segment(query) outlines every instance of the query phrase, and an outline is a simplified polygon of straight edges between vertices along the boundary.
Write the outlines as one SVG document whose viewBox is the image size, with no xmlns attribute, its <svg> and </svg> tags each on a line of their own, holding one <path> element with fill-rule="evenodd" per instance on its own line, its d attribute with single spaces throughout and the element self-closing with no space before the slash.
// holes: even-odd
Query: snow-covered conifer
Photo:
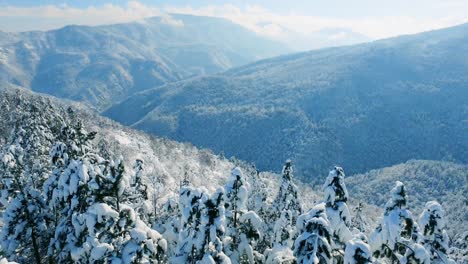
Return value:
<svg viewBox="0 0 468 264">
<path fill-rule="evenodd" d="M 153 227 L 155 229 L 162 234 L 168 245 L 168 250 L 167 252 L 168 258 L 172 258 L 176 252 L 178 240 L 179 239 L 180 221 L 179 205 L 174 199 L 170 198 L 165 202 L 161 205 L 160 212 L 157 217 Z"/>
<path fill-rule="evenodd" d="M 299 235 L 295 241 L 294 246 L 294 255 L 297 259 L 297 263 L 320 263 L 327 264 L 332 263 L 333 259 L 332 252 L 332 247 L 333 243 L 332 236 L 332 231 L 330 227 L 330 223 L 327 218 L 325 204 L 322 203 L 315 206 L 307 213 L 300 216 L 297 222 L 297 228 Z"/>
<path fill-rule="evenodd" d="M 51 219 L 49 210 L 41 192 L 42 186 L 50 170 L 47 153 L 53 139 L 53 123 L 50 119 L 49 113 L 51 110 L 48 105 L 41 102 L 33 102 L 27 107 L 27 111 L 22 113 L 16 123 L 15 129 L 12 131 L 9 142 L 0 151 L 0 163 L 1 197 L 0 201 L 6 208 L 3 217 L 3 226 L 0 238 L 5 252 L 10 259 L 19 261 L 34 260 L 37 264 L 46 261 L 47 244 L 51 234 L 48 228 Z"/>
<path fill-rule="evenodd" d="M 410 261 L 407 263 L 425 263 L 428 254 L 420 244 L 421 237 L 419 233 L 419 229 L 417 224 L 413 219 L 412 213 L 406 208 L 407 204 L 407 196 L 406 189 L 403 183 L 397 181 L 394 188 L 391 191 L 391 199 L 387 202 L 383 219 L 371 236 L 370 241 L 371 248 L 375 257 L 381 259 L 387 259 L 390 261 Z"/>
<path fill-rule="evenodd" d="M 251 174 L 248 179 L 251 186 L 247 203 L 248 210 L 255 211 L 260 218 L 265 218 L 269 213 L 268 211 L 269 207 L 267 203 L 268 194 L 268 190 L 266 185 L 262 178 L 260 173 L 254 168 L 251 172 Z"/>
<path fill-rule="evenodd" d="M 430 257 L 424 246 L 420 245 L 422 244 L 413 243 L 412 245 L 407 247 L 404 254 L 398 261 L 402 264 L 431 264 Z"/>
<path fill-rule="evenodd" d="M 275 223 L 271 220 L 272 218 L 271 206 L 268 202 L 269 190 L 266 183 L 259 172 L 254 168 L 251 172 L 251 174 L 248 179 L 251 184 L 247 205 L 248 210 L 254 212 L 262 220 L 261 225 L 258 230 L 263 234 L 256 243 L 255 249 L 260 252 L 264 252 L 267 248 L 271 246 L 271 238 L 273 235 L 268 233 L 272 231 Z"/>
<path fill-rule="evenodd" d="M 176 255 L 173 259 L 173 262 L 182 263 L 231 263 L 230 259 L 223 253 L 223 243 L 225 232 L 224 188 L 220 188 L 210 196 L 203 190 L 187 187 L 181 188 L 180 203 L 180 207 L 182 211 L 181 222 L 181 229 L 179 235 L 178 251 Z"/>
<path fill-rule="evenodd" d="M 227 235 L 231 236 L 234 240 L 238 239 L 236 232 L 239 223 L 239 219 L 242 214 L 246 212 L 247 208 L 247 201 L 249 185 L 245 179 L 243 174 L 240 168 L 236 166 L 231 172 L 230 178 L 225 186 L 225 205 L 226 217 Z"/>
<path fill-rule="evenodd" d="M 200 260 L 203 255 L 203 248 L 201 244 L 205 237 L 200 234 L 202 213 L 204 202 L 209 199 L 209 197 L 204 190 L 193 188 L 189 186 L 184 186 L 180 188 L 179 204 L 179 208 L 181 212 L 180 223 L 179 239 L 176 254 L 171 262 L 178 263 L 194 263 L 199 260 Z"/>
<path fill-rule="evenodd" d="M 226 226 L 226 236 L 228 236 L 229 241 L 226 242 L 226 253 L 230 256 L 234 263 L 238 263 L 239 257 L 239 246 L 241 242 L 241 229 L 239 228 L 240 224 L 240 218 L 247 210 L 247 202 L 249 185 L 239 167 L 236 167 L 231 171 L 231 175 L 225 187 L 225 198 L 224 196 L 225 204 Z"/>
<path fill-rule="evenodd" d="M 428 201 L 426 205 L 419 218 L 419 223 L 420 227 L 423 237 L 424 245 L 426 249 L 430 254 L 431 262 L 435 262 L 448 263 L 447 253 L 449 249 L 449 238 L 447 233 L 445 229 L 445 212 L 441 205 L 436 201 Z"/>
<path fill-rule="evenodd" d="M 225 232 L 225 227 L 224 188 L 218 188 L 216 192 L 205 202 L 201 224 L 203 232 L 205 232 L 204 251 L 205 254 L 203 259 L 210 259 L 216 263 L 229 264 L 231 263 L 230 259 L 224 254 L 223 247 L 223 243 Z"/>
<path fill-rule="evenodd" d="M 116 162 L 105 160 L 93 151 L 91 141 L 96 133 L 87 133 L 78 122 L 78 126 L 65 126 L 65 143 L 58 143 L 51 153 L 54 164 L 58 164 L 53 173 L 56 182 L 51 182 L 48 187 L 53 187 L 50 204 L 56 209 L 59 219 L 54 238 L 50 244 L 49 252 L 58 263 L 106 263 L 112 261 L 116 263 L 144 262 L 155 263 L 165 259 L 166 242 L 158 232 L 149 228 L 135 213 L 133 209 L 121 202 L 129 200 L 124 193 L 126 176 L 124 167 L 121 161 Z"/>
<path fill-rule="evenodd" d="M 327 217 L 330 223 L 330 227 L 332 231 L 332 235 L 334 242 L 333 246 L 335 258 L 340 259 L 342 258 L 344 251 L 345 244 L 352 238 L 352 235 L 349 228 L 351 224 L 351 216 L 346 203 L 348 199 L 348 194 L 344 180 L 345 175 L 344 170 L 340 167 L 336 167 L 330 171 L 328 176 L 323 186 L 323 190 L 325 196 L 324 200 L 325 204 Z"/>
<path fill-rule="evenodd" d="M 302 213 L 302 209 L 298 195 L 298 190 L 297 186 L 293 182 L 293 171 L 292 164 L 291 160 L 287 160 L 283 168 L 282 173 L 282 180 L 280 188 L 278 194 L 275 199 L 273 203 L 273 207 L 278 218 L 280 216 L 282 211 L 286 210 L 290 211 L 294 224 L 296 221 L 298 216 Z"/>
<path fill-rule="evenodd" d="M 291 248 L 293 244 L 293 240 L 295 237 L 296 233 L 295 224 L 294 225 L 292 216 L 288 210 L 286 210 L 281 213 L 280 217 L 276 220 L 275 225 L 273 231 L 275 232 L 273 233 L 274 237 L 273 240 L 275 244 L 278 244 L 287 247 Z"/>
<path fill-rule="evenodd" d="M 272 219 L 276 221 L 272 225 L 273 244 L 280 244 L 284 246 L 292 246 L 294 240 L 297 234 L 295 228 L 296 223 L 298 216 L 302 213 L 302 209 L 298 195 L 298 188 L 293 182 L 293 170 L 291 161 L 287 159 L 282 171 L 282 182 L 278 194 L 275 199 L 272 206 L 273 214 Z"/>
<path fill-rule="evenodd" d="M 145 170 L 144 161 L 141 159 L 137 159 L 133 166 L 133 172 L 132 176 L 127 178 L 125 184 L 124 199 L 122 202 L 130 206 L 137 212 L 139 216 L 144 222 L 149 223 L 150 216 L 152 216 L 151 207 L 149 200 L 148 202 L 149 197 L 148 192 L 148 187 L 143 178 L 144 170 Z"/>
<path fill-rule="evenodd" d="M 257 250 L 258 242 L 262 240 L 263 235 L 262 230 L 264 224 L 262 219 L 253 211 L 248 211 L 242 215 L 239 219 L 239 224 L 240 242 L 237 251 L 238 255 L 238 259 L 237 263 L 262 263 L 266 261 L 262 253 Z"/>
<path fill-rule="evenodd" d="M 373 263 L 372 253 L 369 245 L 368 245 L 366 237 L 361 233 L 356 235 L 350 240 L 346 244 L 344 256 L 344 264 L 369 264 Z"/>
<path fill-rule="evenodd" d="M 359 232 L 363 233 L 367 232 L 367 229 L 369 225 L 363 214 L 364 204 L 361 202 L 359 202 L 357 206 L 353 209 L 354 213 L 354 217 L 352 217 L 351 224 L 351 228 L 358 231 Z"/>
</svg>

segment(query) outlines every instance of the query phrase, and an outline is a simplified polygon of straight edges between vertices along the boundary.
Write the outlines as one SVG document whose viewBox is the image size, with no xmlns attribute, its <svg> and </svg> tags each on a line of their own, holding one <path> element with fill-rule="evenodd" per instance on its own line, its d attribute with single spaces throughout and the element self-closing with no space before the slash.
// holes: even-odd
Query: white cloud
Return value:
<svg viewBox="0 0 468 264">
<path fill-rule="evenodd" d="M 172 6 L 160 7 L 143 4 L 135 0 L 131 0 L 124 6 L 106 4 L 98 7 L 92 6 L 85 8 L 77 8 L 66 5 L 51 5 L 32 7 L 3 6 L 0 10 L 0 19 L 7 22 L 9 18 L 24 18 L 34 22 L 23 27 L 37 27 L 28 29 L 48 29 L 69 24 L 93 25 L 128 22 L 154 16 L 162 16 L 168 24 L 179 26 L 183 25 L 182 21 L 176 21 L 166 13 L 177 13 L 218 17 L 225 18 L 243 26 L 259 34 L 285 41 L 291 41 L 293 34 L 296 38 L 300 35 L 305 37 L 319 30 L 330 28 L 340 28 L 359 33 L 372 39 L 384 38 L 404 34 L 408 34 L 451 26 L 468 21 L 468 12 L 458 12 L 448 16 L 430 17 L 418 16 L 420 17 L 400 16 L 344 18 L 320 16 L 312 16 L 292 13 L 280 14 L 274 12 L 261 6 L 255 5 L 246 6 L 242 8 L 231 4 L 221 5 L 212 5 L 196 8 L 189 6 Z M 456 0 L 437 1 L 442 9 L 468 7 L 467 1 Z M 14 25 L 2 23 L 0 30 L 15 30 Z M 54 24 L 46 23 L 46 19 L 53 19 Z M 334 37 L 341 38 L 347 38 L 341 35 Z"/>
<path fill-rule="evenodd" d="M 50 5 L 30 7 L 4 6 L 0 9 L 0 18 L 6 18 L 35 19 L 36 23 L 29 26 L 36 27 L 29 30 L 46 30 L 50 27 L 56 27 L 64 26 L 68 24 L 91 25 L 97 25 L 117 23 L 121 23 L 140 20 L 147 17 L 162 16 L 164 22 L 172 25 L 183 26 L 182 21 L 178 21 L 173 19 L 157 7 L 145 5 L 137 1 L 127 1 L 127 6 L 120 6 L 112 4 L 106 4 L 99 7 L 91 6 L 84 8 L 77 8 L 66 5 Z M 7 25 L 2 25 L 5 27 L 0 29 L 10 31 Z M 51 20 L 56 21 L 52 26 L 47 22 Z"/>
<path fill-rule="evenodd" d="M 452 16 L 436 18 L 417 18 L 405 16 L 371 17 L 367 17 L 348 19 L 328 17 L 312 16 L 300 15 L 292 13 L 288 14 L 277 14 L 266 9 L 260 6 L 248 6 L 243 9 L 230 5 L 225 5 L 221 6 L 208 6 L 200 8 L 184 7 L 166 7 L 164 10 L 168 12 L 198 15 L 213 16 L 225 18 L 242 25 L 260 34 L 276 38 L 280 38 L 288 32 L 294 32 L 306 35 L 325 28 L 345 28 L 364 35 L 374 39 L 384 38 L 398 35 L 414 33 L 456 25 L 468 21 L 468 13 L 465 15 Z M 460 1 L 453 1 L 452 4 L 461 5 Z"/>
</svg>

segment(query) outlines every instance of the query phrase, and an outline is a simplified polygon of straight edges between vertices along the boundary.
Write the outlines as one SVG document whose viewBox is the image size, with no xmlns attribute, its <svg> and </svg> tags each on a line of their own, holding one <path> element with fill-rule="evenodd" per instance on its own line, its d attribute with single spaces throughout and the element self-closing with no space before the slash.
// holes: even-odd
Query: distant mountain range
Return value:
<svg viewBox="0 0 468 264">
<path fill-rule="evenodd" d="M 445 160 L 460 163 L 468 163 L 468 24 L 455 27 L 413 35 L 398 37 L 359 45 L 325 49 L 264 60 L 219 74 L 190 79 L 147 90 L 134 95 L 105 111 L 105 115 L 132 127 L 180 141 L 189 141 L 196 145 L 254 162 L 261 170 L 277 170 L 277 165 L 287 158 L 295 160 L 298 174 L 309 180 L 321 176 L 334 164 L 342 164 L 349 175 L 404 162 L 410 159 Z"/>
<path fill-rule="evenodd" d="M 284 45 L 262 37 L 238 25 L 220 18 L 204 17 L 174 14 L 169 17 L 155 17 L 138 22 L 95 27 L 83 26 L 69 26 L 56 30 L 41 32 L 8 33 L 0 32 L 0 80 L 9 83 L 56 96 L 84 102 L 99 109 L 103 109 L 136 92 L 194 76 L 215 73 L 261 59 L 290 52 Z"/>
</svg>

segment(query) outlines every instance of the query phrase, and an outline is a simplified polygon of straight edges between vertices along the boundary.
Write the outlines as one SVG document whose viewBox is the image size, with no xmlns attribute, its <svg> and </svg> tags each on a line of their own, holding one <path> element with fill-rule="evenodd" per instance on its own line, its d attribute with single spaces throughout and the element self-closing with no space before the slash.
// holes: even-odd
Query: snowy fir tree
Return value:
<svg viewBox="0 0 468 264">
<path fill-rule="evenodd" d="M 239 246 L 241 242 L 241 229 L 239 228 L 240 224 L 240 218 L 247 210 L 247 202 L 249 185 L 244 177 L 243 173 L 239 167 L 235 167 L 231 172 L 231 175 L 227 183 L 224 188 L 225 190 L 225 195 L 224 199 L 225 203 L 226 230 L 226 234 L 229 238 L 229 241 L 225 243 L 226 245 L 226 250 L 229 257 L 234 260 L 239 260 Z"/>
<path fill-rule="evenodd" d="M 246 212 L 247 208 L 247 201 L 249 185 L 239 167 L 235 167 L 231 172 L 231 175 L 227 183 L 224 188 L 225 190 L 225 207 L 226 215 L 227 235 L 229 235 L 235 240 L 238 238 L 235 236 L 239 221 L 241 215 Z"/>
<path fill-rule="evenodd" d="M 223 187 L 218 189 L 205 203 L 201 221 L 202 229 L 204 233 L 204 238 L 203 245 L 205 254 L 204 254 L 201 263 L 219 263 L 226 264 L 231 263 L 230 259 L 224 254 L 223 247 L 223 242 L 225 234 L 225 224 L 224 191 Z"/>
<path fill-rule="evenodd" d="M 269 225 L 272 221 L 271 220 L 273 213 L 271 209 L 271 205 L 268 203 L 269 191 L 266 183 L 259 172 L 253 167 L 250 173 L 249 181 L 251 184 L 251 190 L 249 194 L 247 205 L 249 211 L 255 213 L 261 220 L 257 229 L 262 234 L 255 243 L 255 249 L 259 252 L 265 252 L 271 245 L 271 239 L 272 235 L 265 235 L 269 232 Z"/>
<path fill-rule="evenodd" d="M 413 219 L 412 213 L 407 208 L 407 195 L 405 185 L 401 182 L 397 181 L 394 188 L 391 191 L 391 197 L 386 206 L 384 216 L 382 222 L 371 235 L 370 242 L 374 257 L 385 261 L 407 263 L 427 263 L 429 257 L 428 253 L 420 243 L 421 238 L 417 224 Z"/>
<path fill-rule="evenodd" d="M 293 182 L 293 170 L 291 161 L 287 159 L 282 171 L 282 180 L 279 191 L 272 205 L 272 219 L 275 222 L 271 225 L 274 244 L 279 244 L 284 246 L 291 247 L 297 234 L 295 228 L 296 222 L 298 217 L 302 212 L 302 207 L 298 195 L 298 188 Z"/>
<path fill-rule="evenodd" d="M 293 182 L 293 171 L 292 164 L 291 160 L 287 160 L 282 170 L 282 180 L 279 191 L 273 203 L 274 210 L 276 213 L 276 217 L 279 218 L 281 212 L 286 210 L 290 211 L 294 223 L 296 222 L 297 218 L 302 212 L 302 207 L 299 200 L 298 195 L 298 190 L 297 186 Z"/>
<path fill-rule="evenodd" d="M 145 168 L 143 159 L 137 159 L 133 166 L 133 173 L 131 177 L 127 177 L 126 182 L 126 187 L 124 191 L 124 203 L 131 206 L 138 214 L 139 216 L 144 222 L 149 223 L 151 218 L 154 214 L 154 212 L 151 212 L 151 207 L 149 201 L 148 186 L 143 179 L 143 175 Z"/>
<path fill-rule="evenodd" d="M 232 262 L 236 263 L 265 263 L 265 258 L 259 246 L 258 248 L 258 243 L 262 238 L 264 234 L 262 232 L 264 225 L 263 220 L 253 211 L 248 211 L 240 217 L 239 222 L 239 244 L 237 250 L 237 258 L 234 258 Z"/>
<path fill-rule="evenodd" d="M 172 261 L 175 263 L 196 263 L 197 260 L 201 259 L 199 256 L 204 252 L 200 245 L 200 240 L 201 240 L 199 232 L 201 225 L 202 210 L 203 204 L 208 198 L 206 193 L 202 190 L 190 187 L 191 186 L 184 186 L 180 188 L 179 207 L 181 211 L 179 236 L 176 253 Z"/>
<path fill-rule="evenodd" d="M 251 169 L 249 180 L 251 187 L 249 194 L 249 198 L 247 204 L 248 210 L 255 211 L 260 217 L 264 218 L 268 215 L 268 211 L 269 207 L 267 203 L 268 193 L 267 185 L 263 180 L 260 174 L 254 166 L 252 170 Z"/>
<path fill-rule="evenodd" d="M 449 238 L 447 233 L 445 229 L 445 212 L 440 204 L 436 201 L 430 201 L 426 203 L 425 208 L 421 214 L 419 218 L 419 223 L 422 234 L 423 235 L 424 245 L 426 249 L 430 254 L 431 262 L 434 263 L 448 263 L 453 261 L 447 257 L 447 253 L 449 249 Z"/>
<path fill-rule="evenodd" d="M 334 253 L 337 259 L 344 255 L 344 246 L 352 237 L 352 235 L 349 228 L 351 224 L 351 216 L 348 207 L 346 203 L 348 199 L 348 194 L 344 180 L 345 175 L 343 169 L 340 167 L 336 167 L 330 171 L 323 186 L 324 198 L 327 218 L 328 218 L 333 235 L 332 235 L 334 243 Z"/>
<path fill-rule="evenodd" d="M 223 243 L 225 232 L 224 189 L 220 188 L 211 196 L 206 193 L 206 191 L 189 187 L 183 187 L 181 190 L 179 205 L 182 210 L 179 238 L 178 249 L 173 261 L 175 263 L 231 263 L 230 259 L 223 253 Z"/>
<path fill-rule="evenodd" d="M 372 253 L 370 247 L 367 242 L 367 238 L 361 233 L 356 235 L 350 240 L 346 243 L 344 257 L 344 264 L 370 264 L 375 262 L 372 257 Z"/>
<path fill-rule="evenodd" d="M 297 222 L 297 228 L 299 235 L 295 241 L 294 246 L 294 256 L 296 257 L 297 263 L 322 263 L 324 264 L 333 263 L 333 259 L 332 250 L 333 242 L 332 238 L 333 234 L 331 228 L 330 223 L 327 218 L 325 204 L 322 203 L 315 206 L 307 213 L 300 216 Z"/>
<path fill-rule="evenodd" d="M 53 139 L 54 125 L 51 119 L 53 115 L 49 104 L 45 102 L 39 102 L 28 106 L 28 111 L 21 113 L 21 117 L 16 123 L 15 128 L 12 132 L 8 143 L 1 149 L 0 156 L 1 202 L 6 208 L 3 214 L 3 226 L 0 238 L 2 246 L 10 260 L 24 261 L 30 259 L 37 263 L 41 263 L 47 261 L 47 245 L 52 232 L 48 229 L 51 219 L 48 207 L 42 194 L 42 186 L 50 170 L 47 154 Z"/>
<path fill-rule="evenodd" d="M 175 199 L 170 198 L 165 202 L 161 205 L 160 212 L 154 223 L 153 228 L 157 230 L 161 234 L 162 234 L 168 245 L 167 254 L 170 257 L 174 256 L 176 252 L 177 246 L 178 241 L 179 241 L 180 221 L 181 214 L 180 213 L 179 205 Z"/>
<path fill-rule="evenodd" d="M 358 232 L 365 233 L 366 233 L 369 225 L 363 213 L 364 205 L 362 202 L 359 202 L 357 206 L 353 209 L 354 215 L 352 218 L 351 223 L 351 228 L 358 231 Z"/>
<path fill-rule="evenodd" d="M 64 170 L 56 169 L 50 179 L 57 179 L 56 183 L 48 186 L 53 186 L 50 204 L 57 210 L 57 214 L 61 216 L 57 224 L 54 239 L 50 242 L 49 254 L 53 256 L 56 261 L 62 263 L 91 263 L 100 262 L 104 263 L 109 261 L 126 263 L 135 262 L 157 262 L 165 259 L 166 243 L 160 234 L 150 228 L 136 216 L 132 208 L 121 203 L 124 199 L 124 175 L 125 171 L 122 162 L 107 161 L 92 151 L 91 141 L 96 133 L 87 133 L 79 123 L 75 126 L 67 126 L 64 134 L 66 141 L 57 144 L 55 149 L 64 152 L 51 151 L 52 159 L 55 163 L 66 165 Z"/>
</svg>

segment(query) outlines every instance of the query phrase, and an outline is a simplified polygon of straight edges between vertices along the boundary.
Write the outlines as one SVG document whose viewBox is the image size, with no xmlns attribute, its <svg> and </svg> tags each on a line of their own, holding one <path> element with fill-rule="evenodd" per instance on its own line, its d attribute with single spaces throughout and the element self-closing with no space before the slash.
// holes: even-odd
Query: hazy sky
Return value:
<svg viewBox="0 0 468 264">
<path fill-rule="evenodd" d="M 182 13 L 223 17 L 264 35 L 279 39 L 290 33 L 305 35 L 324 29 L 341 29 L 358 33 L 372 39 L 376 39 L 440 28 L 468 22 L 468 0 L 390 0 L 386 1 L 374 0 L 305 0 L 301 1 L 287 0 L 271 0 L 249 1 L 241 0 L 231 1 L 185 0 L 158 1 L 143 0 L 137 1 L 117 0 L 113 1 L 87 0 L 62 1 L 58 0 L 0 0 L 0 30 L 9 31 L 43 30 L 56 28 L 69 24 L 97 25 L 138 20 L 146 17 L 165 15 L 169 13 Z"/>
</svg>

